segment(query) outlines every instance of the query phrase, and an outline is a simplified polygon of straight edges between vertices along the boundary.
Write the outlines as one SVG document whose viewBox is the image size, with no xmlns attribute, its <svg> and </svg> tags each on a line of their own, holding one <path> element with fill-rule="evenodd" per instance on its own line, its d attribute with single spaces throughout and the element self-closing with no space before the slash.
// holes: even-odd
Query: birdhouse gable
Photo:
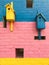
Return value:
<svg viewBox="0 0 49 65">
<path fill-rule="evenodd" d="M 45 22 L 46 20 L 46 19 L 41 13 L 37 15 L 37 18 L 41 19 L 42 18 Z"/>
<path fill-rule="evenodd" d="M 7 8 L 12 6 L 8 3 L 8 4 L 4 6 Z"/>
</svg>

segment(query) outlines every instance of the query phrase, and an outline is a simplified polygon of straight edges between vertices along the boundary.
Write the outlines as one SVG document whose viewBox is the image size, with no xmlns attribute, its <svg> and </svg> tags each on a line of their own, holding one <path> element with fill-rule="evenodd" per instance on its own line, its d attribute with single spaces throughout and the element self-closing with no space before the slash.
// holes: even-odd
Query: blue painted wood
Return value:
<svg viewBox="0 0 49 65">
<path fill-rule="evenodd" d="M 45 21 L 41 18 L 40 20 L 38 17 L 37 25 L 37 29 L 45 29 Z"/>
<path fill-rule="evenodd" d="M 36 25 L 38 30 L 45 29 L 45 22 L 46 20 L 44 16 L 40 13 L 41 14 L 38 14 L 36 18 L 37 20 L 36 21 Z"/>
<path fill-rule="evenodd" d="M 21 21 L 19 22 L 23 21 L 21 22 L 25 21 L 29 22 L 30 21 L 35 21 L 35 18 L 38 10 L 40 12 L 46 17 L 47 21 L 49 21 L 49 0 L 33 0 L 33 7 L 31 8 L 26 8 L 26 0 L 4 0 L 0 0 L 0 21 L 4 20 L 2 18 L 4 15 L 5 17 L 5 6 L 6 4 L 11 2 L 12 1 L 14 2 L 14 7 L 16 14 L 16 21 Z"/>
<path fill-rule="evenodd" d="M 41 40 L 41 30 L 38 30 L 38 39 Z"/>
</svg>

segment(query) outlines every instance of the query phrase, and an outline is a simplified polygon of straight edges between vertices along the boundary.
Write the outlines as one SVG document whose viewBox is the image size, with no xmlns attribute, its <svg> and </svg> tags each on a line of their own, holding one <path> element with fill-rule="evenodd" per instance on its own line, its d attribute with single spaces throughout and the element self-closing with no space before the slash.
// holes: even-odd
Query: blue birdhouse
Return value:
<svg viewBox="0 0 49 65">
<path fill-rule="evenodd" d="M 36 19 L 36 23 L 37 29 L 42 30 L 40 29 L 45 29 L 45 22 L 46 20 L 44 16 L 40 13 L 41 14 L 37 14 Z"/>
</svg>

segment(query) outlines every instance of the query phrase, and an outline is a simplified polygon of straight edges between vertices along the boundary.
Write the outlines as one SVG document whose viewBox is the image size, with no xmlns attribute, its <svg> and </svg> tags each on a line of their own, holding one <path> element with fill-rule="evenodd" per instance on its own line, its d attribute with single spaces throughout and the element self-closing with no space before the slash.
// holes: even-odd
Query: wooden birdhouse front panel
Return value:
<svg viewBox="0 0 49 65">
<path fill-rule="evenodd" d="M 43 16 L 38 16 L 37 19 L 37 29 L 44 29 L 45 27 L 45 20 L 41 17 Z"/>
<path fill-rule="evenodd" d="M 9 6 L 6 8 L 6 19 L 9 20 L 15 20 L 14 10 Z"/>
</svg>

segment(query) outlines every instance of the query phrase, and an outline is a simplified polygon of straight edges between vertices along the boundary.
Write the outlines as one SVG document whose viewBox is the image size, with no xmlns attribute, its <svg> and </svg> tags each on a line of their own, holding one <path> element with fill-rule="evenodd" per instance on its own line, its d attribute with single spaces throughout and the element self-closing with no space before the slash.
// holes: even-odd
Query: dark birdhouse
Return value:
<svg viewBox="0 0 49 65">
<path fill-rule="evenodd" d="M 46 20 L 44 16 L 40 13 L 40 15 L 39 13 L 36 17 L 36 23 L 37 29 L 42 30 L 40 29 L 45 29 L 45 22 Z"/>
</svg>

